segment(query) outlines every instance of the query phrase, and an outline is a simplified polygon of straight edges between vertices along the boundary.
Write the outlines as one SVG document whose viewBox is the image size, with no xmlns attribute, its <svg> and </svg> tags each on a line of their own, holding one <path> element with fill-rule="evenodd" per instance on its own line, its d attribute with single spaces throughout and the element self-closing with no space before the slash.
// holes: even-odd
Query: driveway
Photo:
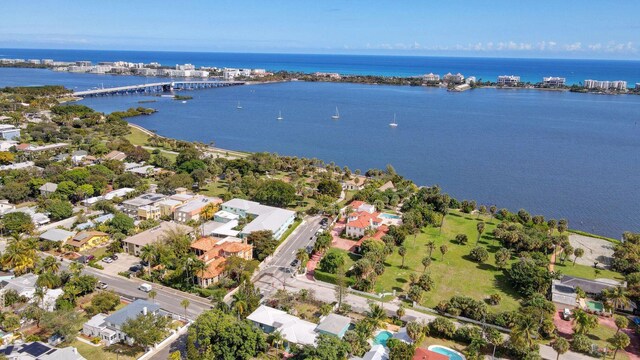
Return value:
<svg viewBox="0 0 640 360">
<path fill-rule="evenodd" d="M 577 263 L 582 265 L 593 266 L 594 262 L 597 262 L 606 266 L 609 267 L 613 258 L 614 248 L 614 244 L 608 241 L 587 236 L 575 234 L 569 234 L 569 243 L 575 248 L 580 248 L 584 249 L 584 256 L 576 260 Z M 573 259 L 573 256 L 569 258 Z"/>
<path fill-rule="evenodd" d="M 112 263 L 107 263 L 100 261 L 100 263 L 104 268 L 103 272 L 110 275 L 114 276 L 118 276 L 118 273 L 128 271 L 129 268 L 135 264 L 140 264 L 140 259 L 132 255 L 126 253 L 118 254 L 118 260 L 113 261 Z"/>
</svg>

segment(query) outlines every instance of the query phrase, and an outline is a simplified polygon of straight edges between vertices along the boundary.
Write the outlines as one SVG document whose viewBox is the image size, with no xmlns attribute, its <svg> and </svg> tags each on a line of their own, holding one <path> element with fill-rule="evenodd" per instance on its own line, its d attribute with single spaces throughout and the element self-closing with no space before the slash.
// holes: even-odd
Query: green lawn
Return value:
<svg viewBox="0 0 640 360">
<path fill-rule="evenodd" d="M 585 278 L 590 279 L 601 278 L 605 278 L 619 280 L 624 280 L 624 276 L 619 273 L 609 270 L 603 270 L 602 268 L 597 276 L 593 267 L 584 265 L 577 264 L 573 265 L 573 263 L 567 260 L 564 265 L 559 263 L 560 262 L 556 263 L 554 270 L 566 275 Z"/>
<path fill-rule="evenodd" d="M 76 340 L 69 345 L 77 348 L 79 353 L 86 359 L 97 360 L 133 360 L 138 358 L 142 354 L 141 350 L 134 353 L 131 352 L 131 348 L 122 346 L 123 350 L 119 355 L 114 352 L 110 352 L 105 350 L 104 346 L 98 346 L 98 347 L 87 344 L 78 340 Z"/>
<path fill-rule="evenodd" d="M 227 193 L 227 184 L 223 181 L 215 181 L 217 182 L 212 182 L 207 185 L 207 186 L 200 188 L 200 193 L 204 195 L 217 197 L 221 197 L 223 194 Z"/>
<path fill-rule="evenodd" d="M 387 268 L 384 274 L 379 277 L 375 286 L 375 292 L 406 291 L 409 285 L 409 273 L 416 272 L 421 275 L 424 269 L 420 261 L 429 254 L 426 244 L 431 240 L 435 241 L 436 247 L 432 255 L 432 264 L 428 269 L 435 283 L 435 288 L 424 296 L 422 305 L 434 308 L 440 301 L 449 299 L 455 295 L 462 295 L 471 297 L 478 300 L 484 299 L 494 293 L 499 293 L 503 299 L 500 306 L 491 308 L 495 311 L 517 310 L 518 306 L 518 296 L 506 282 L 502 271 L 495 267 L 494 254 L 500 247 L 497 241 L 490 235 L 498 222 L 487 217 L 482 218 L 486 224 L 484 234 L 478 244 L 486 247 L 490 254 L 489 260 L 484 264 L 478 264 L 466 258 L 469 252 L 475 245 L 477 237 L 476 225 L 479 221 L 476 216 L 456 212 L 452 212 L 447 216 L 441 234 L 438 228 L 429 227 L 424 229 L 414 241 L 414 236 L 408 236 L 405 242 L 407 249 L 404 269 L 400 268 L 402 260 L 397 252 L 388 257 L 386 262 Z M 455 235 L 465 233 L 469 239 L 468 245 L 460 245 L 454 242 Z M 443 259 L 439 249 L 442 244 L 448 245 L 448 251 Z"/>
<path fill-rule="evenodd" d="M 131 133 L 125 136 L 126 139 L 130 141 L 133 145 L 147 145 L 149 136 L 145 133 L 142 131 L 138 129 L 133 127 L 129 127 Z"/>
<path fill-rule="evenodd" d="M 616 330 L 604 325 L 600 324 L 587 336 L 595 343 L 601 348 L 605 347 L 609 348 L 612 346 L 606 341 L 610 338 L 616 333 Z M 628 359 L 628 355 L 621 350 L 617 353 L 616 359 Z M 611 357 L 606 358 L 613 358 L 611 354 Z"/>
</svg>

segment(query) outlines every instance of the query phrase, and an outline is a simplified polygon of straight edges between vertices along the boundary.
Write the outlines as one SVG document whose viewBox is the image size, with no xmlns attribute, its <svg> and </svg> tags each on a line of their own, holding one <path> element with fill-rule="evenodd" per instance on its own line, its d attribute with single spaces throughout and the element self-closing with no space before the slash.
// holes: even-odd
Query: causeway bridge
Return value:
<svg viewBox="0 0 640 360">
<path fill-rule="evenodd" d="M 83 97 L 99 96 L 116 95 L 120 95 L 136 93 L 151 93 L 168 92 L 174 90 L 190 90 L 232 86 L 245 84 L 245 82 L 239 81 L 172 81 L 170 82 L 162 82 L 107 88 L 102 88 L 83 91 L 77 91 L 73 93 L 74 96 Z"/>
</svg>

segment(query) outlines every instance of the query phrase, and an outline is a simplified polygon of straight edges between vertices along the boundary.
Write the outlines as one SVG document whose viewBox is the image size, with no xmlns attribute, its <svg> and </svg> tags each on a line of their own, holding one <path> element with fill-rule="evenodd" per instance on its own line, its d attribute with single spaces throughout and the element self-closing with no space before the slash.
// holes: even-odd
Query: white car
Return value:
<svg viewBox="0 0 640 360">
<path fill-rule="evenodd" d="M 108 263 L 112 263 L 114 260 L 110 257 L 106 257 L 102 259 L 103 262 Z"/>
<path fill-rule="evenodd" d="M 99 281 L 96 286 L 98 289 L 102 289 L 103 290 L 107 288 L 108 286 L 107 284 L 101 281 Z"/>
</svg>

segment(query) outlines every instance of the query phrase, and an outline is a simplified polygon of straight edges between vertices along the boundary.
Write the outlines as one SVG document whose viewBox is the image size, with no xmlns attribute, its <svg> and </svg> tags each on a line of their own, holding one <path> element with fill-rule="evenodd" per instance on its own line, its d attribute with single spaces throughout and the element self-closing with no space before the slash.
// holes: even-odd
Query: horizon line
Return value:
<svg viewBox="0 0 640 360">
<path fill-rule="evenodd" d="M 255 54 L 278 55 L 304 55 L 327 56 L 356 56 L 371 57 L 375 56 L 390 57 L 455 58 L 509 59 L 526 60 L 555 60 L 588 61 L 609 61 L 632 62 L 640 62 L 640 58 L 634 59 L 606 58 L 554 57 L 531 57 L 509 56 L 496 56 L 470 55 L 466 56 L 460 55 L 423 55 L 403 54 L 393 53 L 389 54 L 379 53 L 373 53 L 369 54 L 356 52 L 352 53 L 332 53 L 310 52 L 282 52 L 276 51 L 272 52 L 246 51 L 218 51 L 174 50 L 142 50 L 120 49 L 98 49 L 76 48 L 52 48 L 30 47 L 0 47 L 0 50 L 38 50 L 45 51 L 49 50 L 60 51 L 93 51 L 97 52 L 101 51 L 112 52 L 140 52 L 183 53 L 214 54 Z"/>
</svg>

